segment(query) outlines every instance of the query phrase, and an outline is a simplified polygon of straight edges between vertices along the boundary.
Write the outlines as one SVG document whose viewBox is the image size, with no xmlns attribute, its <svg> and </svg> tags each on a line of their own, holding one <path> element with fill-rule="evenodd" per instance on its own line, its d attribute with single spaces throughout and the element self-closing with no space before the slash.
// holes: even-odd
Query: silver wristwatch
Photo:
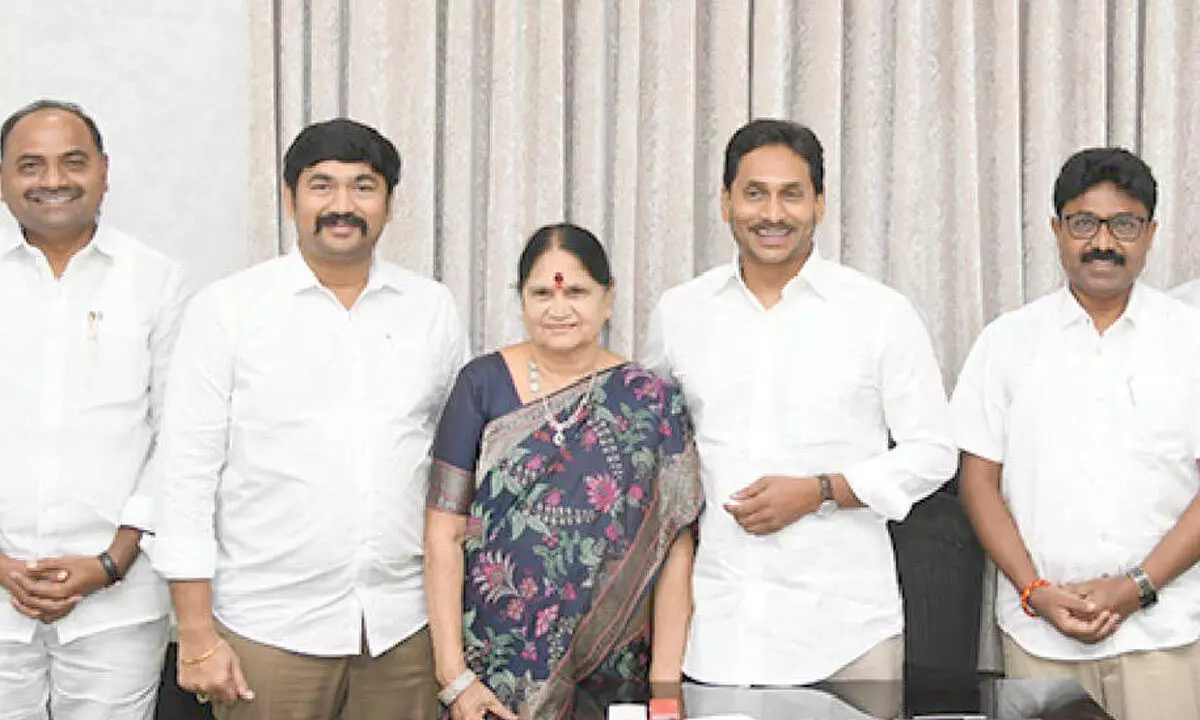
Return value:
<svg viewBox="0 0 1200 720">
<path fill-rule="evenodd" d="M 453 704 L 464 691 L 476 680 L 476 676 L 470 669 L 466 669 L 449 684 L 440 690 L 437 694 L 438 700 L 447 707 Z"/>
<path fill-rule="evenodd" d="M 1155 604 L 1158 599 L 1157 592 L 1145 571 L 1140 566 L 1136 566 L 1128 572 L 1128 576 L 1137 584 L 1140 608 L 1144 609 Z"/>
<path fill-rule="evenodd" d="M 839 507 L 834 496 L 832 479 L 826 474 L 818 474 L 817 478 L 820 484 L 821 498 L 821 502 L 816 511 L 817 517 L 828 517 L 834 513 Z"/>
</svg>

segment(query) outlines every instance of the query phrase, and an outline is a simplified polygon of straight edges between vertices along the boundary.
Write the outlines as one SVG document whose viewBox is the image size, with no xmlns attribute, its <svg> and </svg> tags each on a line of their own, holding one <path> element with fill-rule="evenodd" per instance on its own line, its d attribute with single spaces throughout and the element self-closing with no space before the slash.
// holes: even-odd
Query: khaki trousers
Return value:
<svg viewBox="0 0 1200 720">
<path fill-rule="evenodd" d="M 901 682 L 903 678 L 904 646 L 903 635 L 898 635 L 881 642 L 831 676 L 828 681 L 837 683 L 840 697 L 871 716 L 891 718 L 900 715 L 903 703 L 903 687 Z"/>
<path fill-rule="evenodd" d="M 1062 677 L 1074 679 L 1108 712 L 1119 720 L 1200 720 L 1200 642 L 1174 649 L 1128 653 L 1100 660 L 1070 661 L 1049 660 L 1030 655 L 1005 634 L 1002 639 L 1006 675 L 1013 678 Z"/>
<path fill-rule="evenodd" d="M 238 655 L 249 686 L 255 693 L 254 701 L 214 706 L 214 714 L 218 720 L 435 720 L 438 710 L 430 636 L 428 626 L 374 659 L 365 652 L 355 656 L 323 657 L 299 654 L 254 642 L 220 626 L 218 631 Z"/>
</svg>

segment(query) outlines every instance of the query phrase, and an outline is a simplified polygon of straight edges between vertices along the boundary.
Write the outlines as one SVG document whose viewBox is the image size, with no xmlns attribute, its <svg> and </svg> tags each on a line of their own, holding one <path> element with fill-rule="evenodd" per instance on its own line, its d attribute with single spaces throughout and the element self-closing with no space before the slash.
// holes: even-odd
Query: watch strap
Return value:
<svg viewBox="0 0 1200 720">
<path fill-rule="evenodd" d="M 832 478 L 827 474 L 818 474 L 817 478 L 820 484 L 821 498 L 822 502 L 832 501 L 836 501 L 833 491 L 833 487 Z"/>
<path fill-rule="evenodd" d="M 1139 602 L 1140 607 L 1144 609 L 1155 604 L 1158 600 L 1157 591 L 1149 577 L 1140 566 L 1136 566 L 1128 572 L 1128 576 L 1134 581 L 1138 588 Z"/>
<path fill-rule="evenodd" d="M 464 691 L 476 680 L 476 676 L 470 669 L 466 669 L 449 684 L 440 690 L 437 694 L 438 699 L 444 706 L 448 707 L 453 704 Z"/>
<path fill-rule="evenodd" d="M 100 553 L 97 557 L 105 572 L 110 586 L 120 582 L 123 576 L 119 566 L 108 552 L 106 551 Z"/>
</svg>

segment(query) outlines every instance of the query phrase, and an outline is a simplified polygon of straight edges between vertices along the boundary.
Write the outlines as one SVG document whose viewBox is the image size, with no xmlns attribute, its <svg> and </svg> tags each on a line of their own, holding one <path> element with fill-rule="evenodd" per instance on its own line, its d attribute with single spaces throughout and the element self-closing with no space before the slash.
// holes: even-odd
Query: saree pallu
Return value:
<svg viewBox="0 0 1200 720">
<path fill-rule="evenodd" d="M 516 409 L 485 423 L 474 473 L 435 454 L 430 493 L 431 507 L 468 513 L 463 606 L 464 648 L 468 665 L 504 704 L 526 718 L 604 717 L 602 708 L 576 696 L 578 688 L 649 681 L 649 593 L 674 539 L 696 520 L 703 502 L 696 452 L 679 389 L 630 362 L 605 371 L 540 401 Z M 557 446 L 550 417 L 563 424 L 576 417 Z"/>
</svg>

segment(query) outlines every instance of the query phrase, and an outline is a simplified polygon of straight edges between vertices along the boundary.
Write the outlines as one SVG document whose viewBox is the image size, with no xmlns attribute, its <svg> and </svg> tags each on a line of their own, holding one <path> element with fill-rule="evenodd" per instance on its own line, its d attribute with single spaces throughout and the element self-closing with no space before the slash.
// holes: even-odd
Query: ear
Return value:
<svg viewBox="0 0 1200 720">
<path fill-rule="evenodd" d="M 295 223 L 295 197 L 292 189 L 285 184 L 282 189 L 282 198 L 287 219 Z"/>
<path fill-rule="evenodd" d="M 1157 228 L 1157 220 L 1150 220 L 1147 224 L 1145 232 L 1146 236 L 1145 240 L 1146 244 L 1146 251 L 1150 250 L 1153 246 L 1154 241 Z"/>
<path fill-rule="evenodd" d="M 819 224 L 823 221 L 825 210 L 825 196 L 823 192 L 817 196 L 815 206 L 815 224 Z"/>
<path fill-rule="evenodd" d="M 726 188 L 722 190 L 721 199 L 721 212 L 723 221 L 728 224 L 731 218 L 732 204 L 731 189 Z"/>
<path fill-rule="evenodd" d="M 389 222 L 394 218 L 394 214 L 396 194 L 396 189 L 394 189 L 390 192 L 386 201 L 386 214 L 385 223 Z"/>
<path fill-rule="evenodd" d="M 105 154 L 101 154 L 100 159 L 101 172 L 103 180 L 103 188 L 106 193 L 109 188 L 109 157 Z"/>
</svg>

